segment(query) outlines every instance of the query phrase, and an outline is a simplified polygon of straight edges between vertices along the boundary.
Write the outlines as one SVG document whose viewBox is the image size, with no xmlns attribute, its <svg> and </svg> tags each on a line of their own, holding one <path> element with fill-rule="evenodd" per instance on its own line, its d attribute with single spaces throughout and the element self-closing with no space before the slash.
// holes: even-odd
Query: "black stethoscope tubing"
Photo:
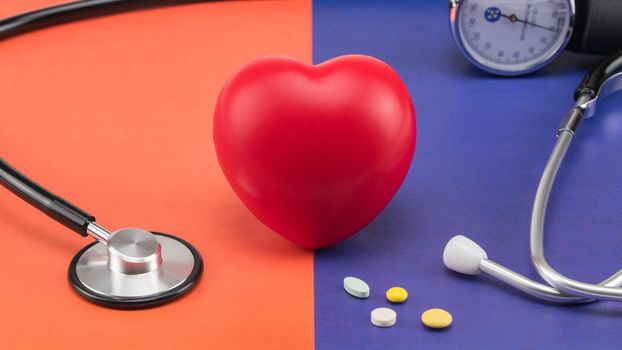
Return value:
<svg viewBox="0 0 622 350">
<path fill-rule="evenodd" d="M 60 24 L 106 15 L 153 7 L 205 2 L 215 2 L 215 0 L 85 0 L 37 10 L 8 18 L 0 21 L 0 39 L 5 39 L 28 32 Z M 83 236 L 87 236 L 87 226 L 96 220 L 94 216 L 50 192 L 18 171 L 0 157 L 0 182 L 11 191 L 52 218 L 61 223 L 73 231 Z M 595 97 L 603 83 L 618 70 L 622 67 L 622 51 L 611 56 L 595 67 L 585 76 L 575 91 L 575 99 L 582 95 L 587 95 Z"/>
<path fill-rule="evenodd" d="M 27 32 L 56 25 L 94 17 L 152 7 L 214 1 L 216 0 L 85 0 L 72 3 L 55 6 L 34 11 L 8 18 L 0 21 L 0 40 L 9 38 Z M 96 221 L 94 216 L 50 192 L 27 177 L 14 168 L 0 157 L 0 182 L 3 186 L 46 214 L 75 232 L 83 236 L 88 236 L 88 226 Z M 612 76 L 622 68 L 622 51 L 619 51 L 592 69 L 583 79 L 575 91 L 574 98 L 578 101 L 589 100 L 597 97 L 602 85 Z M 565 122 L 564 128 L 574 133 L 582 118 L 582 110 L 576 109 L 580 112 L 573 112 Z M 80 293 L 79 280 L 73 281 L 70 268 L 70 279 Z M 93 300 L 97 302 L 115 304 L 115 300 Z M 160 303 L 161 299 L 157 298 L 148 302 Z M 193 253 L 200 261 L 200 255 L 193 249 Z M 119 300 L 120 304 L 124 304 L 124 300 Z"/>
<path fill-rule="evenodd" d="M 60 24 L 111 14 L 135 10 L 162 6 L 204 2 L 214 2 L 219 0 L 85 0 L 37 10 L 5 19 L 0 21 L 0 41 L 17 35 Z M 0 157 L 0 184 L 36 208 L 63 225 L 82 236 L 88 236 L 94 228 L 105 230 L 95 223 L 95 217 L 37 184 Z M 196 285 L 203 271 L 203 261 L 200 254 L 192 245 L 180 238 L 163 233 L 153 232 L 154 237 L 165 237 L 186 248 L 194 262 L 187 278 L 174 287 L 159 293 L 139 296 L 125 296 L 105 295 L 98 293 L 82 281 L 78 273 L 81 257 L 99 243 L 93 242 L 78 252 L 70 264 L 68 271 L 68 278 L 75 291 L 89 300 L 108 307 L 130 309 L 150 307 L 162 304 L 181 296 Z M 94 234 L 95 238 L 102 242 L 102 236 Z"/>
<path fill-rule="evenodd" d="M 52 26 L 61 24 L 95 17 L 141 9 L 172 5 L 206 2 L 215 2 L 219 0 L 85 0 L 37 10 L 8 18 L 0 21 L 0 41 L 17 35 Z M 95 217 L 44 188 L 33 181 L 13 167 L 6 161 L 0 157 L 0 183 L 9 190 L 50 217 L 82 236 L 88 236 L 87 227 L 95 221 Z"/>
</svg>

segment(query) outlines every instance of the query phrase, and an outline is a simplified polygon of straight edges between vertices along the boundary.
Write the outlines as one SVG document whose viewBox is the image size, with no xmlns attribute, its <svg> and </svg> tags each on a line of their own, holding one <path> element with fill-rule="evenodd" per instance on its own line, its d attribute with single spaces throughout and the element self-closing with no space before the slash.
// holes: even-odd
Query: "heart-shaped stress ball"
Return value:
<svg viewBox="0 0 622 350">
<path fill-rule="evenodd" d="M 388 203 L 400 186 L 407 173 L 414 153 L 416 133 L 414 108 L 407 90 L 397 73 L 380 60 L 367 56 L 352 55 L 335 58 L 318 65 L 309 65 L 286 57 L 267 57 L 254 60 L 243 67 L 228 80 L 219 97 L 214 117 L 214 139 L 218 159 L 226 177 L 241 200 L 260 221 L 294 243 L 307 248 L 323 248 L 340 242 L 366 226 Z"/>
</svg>

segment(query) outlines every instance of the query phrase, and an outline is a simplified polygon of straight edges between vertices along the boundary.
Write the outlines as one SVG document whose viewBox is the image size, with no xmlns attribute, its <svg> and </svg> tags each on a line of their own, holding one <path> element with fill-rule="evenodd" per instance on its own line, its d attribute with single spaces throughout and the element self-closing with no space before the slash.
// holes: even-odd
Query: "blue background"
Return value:
<svg viewBox="0 0 622 350">
<path fill-rule="evenodd" d="M 622 304 L 602 302 L 579 306 L 559 306 L 542 303 L 484 276 L 463 276 L 446 270 L 442 262 L 443 245 L 455 234 L 465 234 L 486 248 L 490 258 L 530 277 L 537 278 L 529 259 L 529 226 L 531 207 L 537 183 L 554 142 L 556 126 L 573 103 L 572 92 L 582 76 L 599 58 L 566 53 L 542 71 L 520 78 L 500 78 L 478 71 L 464 59 L 453 45 L 448 23 L 447 1 L 341 1 L 315 0 L 313 7 L 313 53 L 315 63 L 343 54 L 356 53 L 377 56 L 398 71 L 411 92 L 417 113 L 418 135 L 416 155 L 408 177 L 393 201 L 371 225 L 341 245 L 315 253 L 315 320 L 317 349 L 379 349 L 446 348 L 479 349 L 527 348 L 534 349 L 619 347 L 622 342 Z M 569 276 L 590 282 L 598 282 L 617 270 L 622 262 L 621 167 L 619 156 L 622 145 L 622 94 L 602 102 L 599 114 L 582 125 L 555 187 L 547 220 L 546 249 L 551 264 Z M 454 315 L 454 324 L 445 331 L 430 331 L 421 325 L 420 314 L 431 307 L 445 308 Z M 348 296 L 342 289 L 342 279 L 349 274 L 366 280 L 373 290 L 369 299 L 361 300 Z M 383 306 L 393 307 L 398 312 L 398 324 L 388 329 L 375 328 L 369 321 L 371 309 Z M 397 285 L 405 287 L 411 295 L 405 304 L 390 306 L 383 296 L 387 288 Z"/>
</svg>

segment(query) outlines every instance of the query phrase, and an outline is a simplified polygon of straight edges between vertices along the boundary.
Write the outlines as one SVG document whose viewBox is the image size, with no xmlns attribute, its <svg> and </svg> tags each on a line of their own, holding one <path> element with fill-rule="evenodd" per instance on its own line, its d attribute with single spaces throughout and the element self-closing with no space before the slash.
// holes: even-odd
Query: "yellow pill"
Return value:
<svg viewBox="0 0 622 350">
<path fill-rule="evenodd" d="M 435 308 L 425 311 L 421 316 L 421 320 L 427 327 L 439 329 L 448 327 L 452 322 L 452 317 L 450 313 L 442 309 Z"/>
<path fill-rule="evenodd" d="M 393 287 L 389 289 L 388 289 L 386 293 L 386 297 L 390 302 L 395 303 L 401 303 L 405 301 L 408 297 L 408 293 L 404 288 L 398 287 Z"/>
</svg>

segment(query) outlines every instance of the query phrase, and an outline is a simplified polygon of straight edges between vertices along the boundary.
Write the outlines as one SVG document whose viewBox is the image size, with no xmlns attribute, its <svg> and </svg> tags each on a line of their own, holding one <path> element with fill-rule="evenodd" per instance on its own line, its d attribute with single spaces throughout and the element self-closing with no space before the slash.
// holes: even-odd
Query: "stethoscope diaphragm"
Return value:
<svg viewBox="0 0 622 350">
<path fill-rule="evenodd" d="M 70 263 L 68 274 L 69 281 L 74 290 L 87 299 L 101 305 L 114 308 L 131 309 L 151 307 L 165 303 L 179 297 L 196 285 L 201 276 L 203 268 L 203 261 L 197 250 L 187 242 L 179 238 L 163 233 L 153 233 L 138 229 L 123 229 L 112 234 L 106 245 L 96 241 L 79 251 Z"/>
</svg>

